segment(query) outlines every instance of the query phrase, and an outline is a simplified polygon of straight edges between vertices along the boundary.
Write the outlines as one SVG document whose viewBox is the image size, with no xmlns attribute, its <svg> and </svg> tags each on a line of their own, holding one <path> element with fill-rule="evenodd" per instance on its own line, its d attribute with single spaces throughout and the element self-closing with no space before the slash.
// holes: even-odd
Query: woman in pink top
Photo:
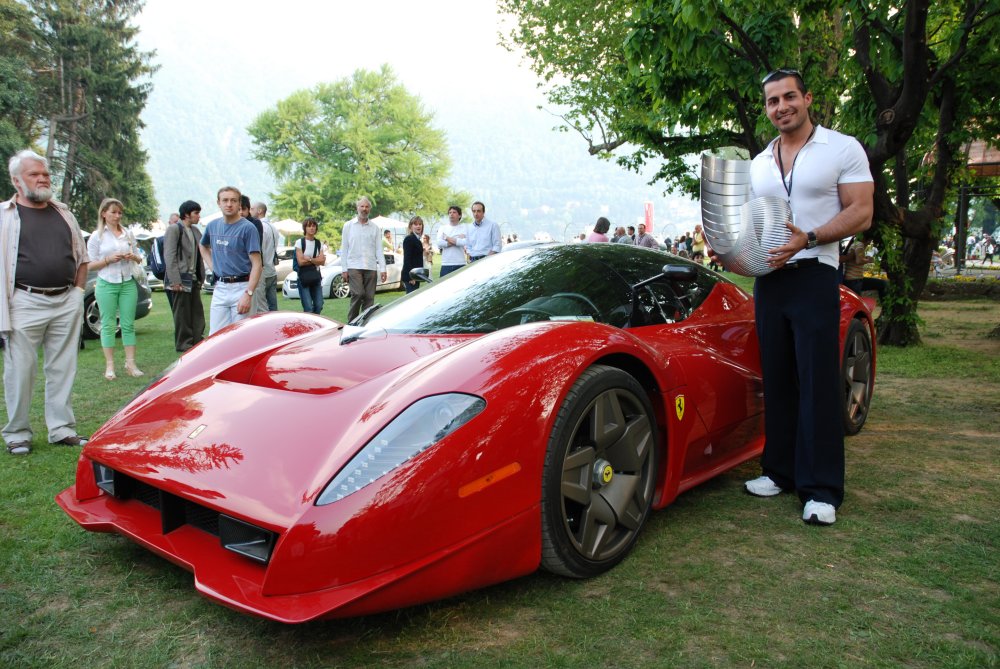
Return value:
<svg viewBox="0 0 1000 669">
<path fill-rule="evenodd" d="M 610 221 L 604 217 L 599 217 L 593 230 L 585 240 L 588 243 L 603 242 L 607 243 L 609 240 L 606 233 L 610 230 Z"/>
</svg>

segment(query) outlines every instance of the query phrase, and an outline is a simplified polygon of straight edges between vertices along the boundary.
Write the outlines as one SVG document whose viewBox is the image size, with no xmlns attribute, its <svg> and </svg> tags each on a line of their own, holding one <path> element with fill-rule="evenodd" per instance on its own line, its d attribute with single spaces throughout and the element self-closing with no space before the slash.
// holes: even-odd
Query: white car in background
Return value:
<svg viewBox="0 0 1000 669">
<path fill-rule="evenodd" d="M 327 298 L 346 298 L 350 295 L 349 287 L 342 277 L 343 271 L 339 257 L 333 255 L 321 269 L 323 296 Z M 402 261 L 402 254 L 385 252 L 384 256 L 386 265 L 387 279 L 385 283 L 377 283 L 376 292 L 403 290 L 401 278 Z M 299 299 L 297 273 L 293 271 L 282 281 L 282 292 L 285 297 L 291 299 Z"/>
</svg>

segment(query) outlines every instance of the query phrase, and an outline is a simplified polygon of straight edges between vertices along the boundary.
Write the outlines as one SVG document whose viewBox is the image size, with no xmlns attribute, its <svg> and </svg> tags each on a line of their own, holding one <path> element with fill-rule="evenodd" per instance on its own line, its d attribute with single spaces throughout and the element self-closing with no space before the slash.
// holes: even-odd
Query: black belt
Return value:
<svg viewBox="0 0 1000 669">
<path fill-rule="evenodd" d="M 19 283 L 15 283 L 15 288 L 23 290 L 31 294 L 39 294 L 49 296 L 57 296 L 65 293 L 73 287 L 72 285 L 58 288 L 38 288 Z"/>
<path fill-rule="evenodd" d="M 218 277 L 217 281 L 224 283 L 233 283 L 248 282 L 251 275 L 240 275 L 238 276 L 228 276 Z"/>
<path fill-rule="evenodd" d="M 796 269 L 819 264 L 819 259 L 815 257 L 811 257 L 809 258 L 804 258 L 796 261 L 792 261 L 785 264 L 783 268 Z"/>
<path fill-rule="evenodd" d="M 470 256 L 470 260 L 474 262 L 474 261 L 478 261 L 478 260 L 483 258 L 487 256 L 484 255 L 479 255 L 481 256 Z"/>
</svg>

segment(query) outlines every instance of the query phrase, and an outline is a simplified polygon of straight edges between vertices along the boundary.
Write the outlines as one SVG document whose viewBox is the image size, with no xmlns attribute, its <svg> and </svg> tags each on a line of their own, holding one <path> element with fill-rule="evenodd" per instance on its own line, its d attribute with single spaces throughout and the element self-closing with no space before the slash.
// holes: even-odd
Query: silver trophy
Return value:
<svg viewBox="0 0 1000 669">
<path fill-rule="evenodd" d="M 728 160 L 704 154 L 702 158 L 701 187 L 702 219 L 706 239 L 726 269 L 745 276 L 762 276 L 774 270 L 768 263 L 767 250 L 787 243 L 792 233 L 785 224 L 793 219 L 788 202 L 781 197 L 760 197 L 751 199 L 750 175 L 751 160 Z"/>
</svg>

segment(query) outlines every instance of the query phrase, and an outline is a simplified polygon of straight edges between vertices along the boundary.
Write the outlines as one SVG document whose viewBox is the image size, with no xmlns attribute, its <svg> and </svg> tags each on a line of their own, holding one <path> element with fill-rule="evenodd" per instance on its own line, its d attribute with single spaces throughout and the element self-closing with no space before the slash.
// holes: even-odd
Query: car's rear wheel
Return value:
<svg viewBox="0 0 1000 669">
<path fill-rule="evenodd" d="M 874 374 L 871 336 L 868 328 L 862 320 L 855 319 L 850 324 L 845 341 L 842 362 L 842 382 L 845 396 L 843 420 L 845 433 L 849 435 L 857 434 L 862 428 L 866 420 L 871 402 Z"/>
<path fill-rule="evenodd" d="M 655 490 L 657 429 L 651 403 L 640 384 L 630 375 L 616 368 L 597 365 L 586 370 L 574 384 L 560 408 L 547 448 L 542 481 L 542 566 L 551 572 L 577 578 L 589 577 L 606 571 L 621 561 L 633 546 L 648 516 Z"/>
<path fill-rule="evenodd" d="M 350 289 L 348 283 L 343 280 L 342 276 L 335 276 L 331 283 L 330 298 L 333 299 L 343 299 L 349 297 L 350 293 Z"/>
</svg>

